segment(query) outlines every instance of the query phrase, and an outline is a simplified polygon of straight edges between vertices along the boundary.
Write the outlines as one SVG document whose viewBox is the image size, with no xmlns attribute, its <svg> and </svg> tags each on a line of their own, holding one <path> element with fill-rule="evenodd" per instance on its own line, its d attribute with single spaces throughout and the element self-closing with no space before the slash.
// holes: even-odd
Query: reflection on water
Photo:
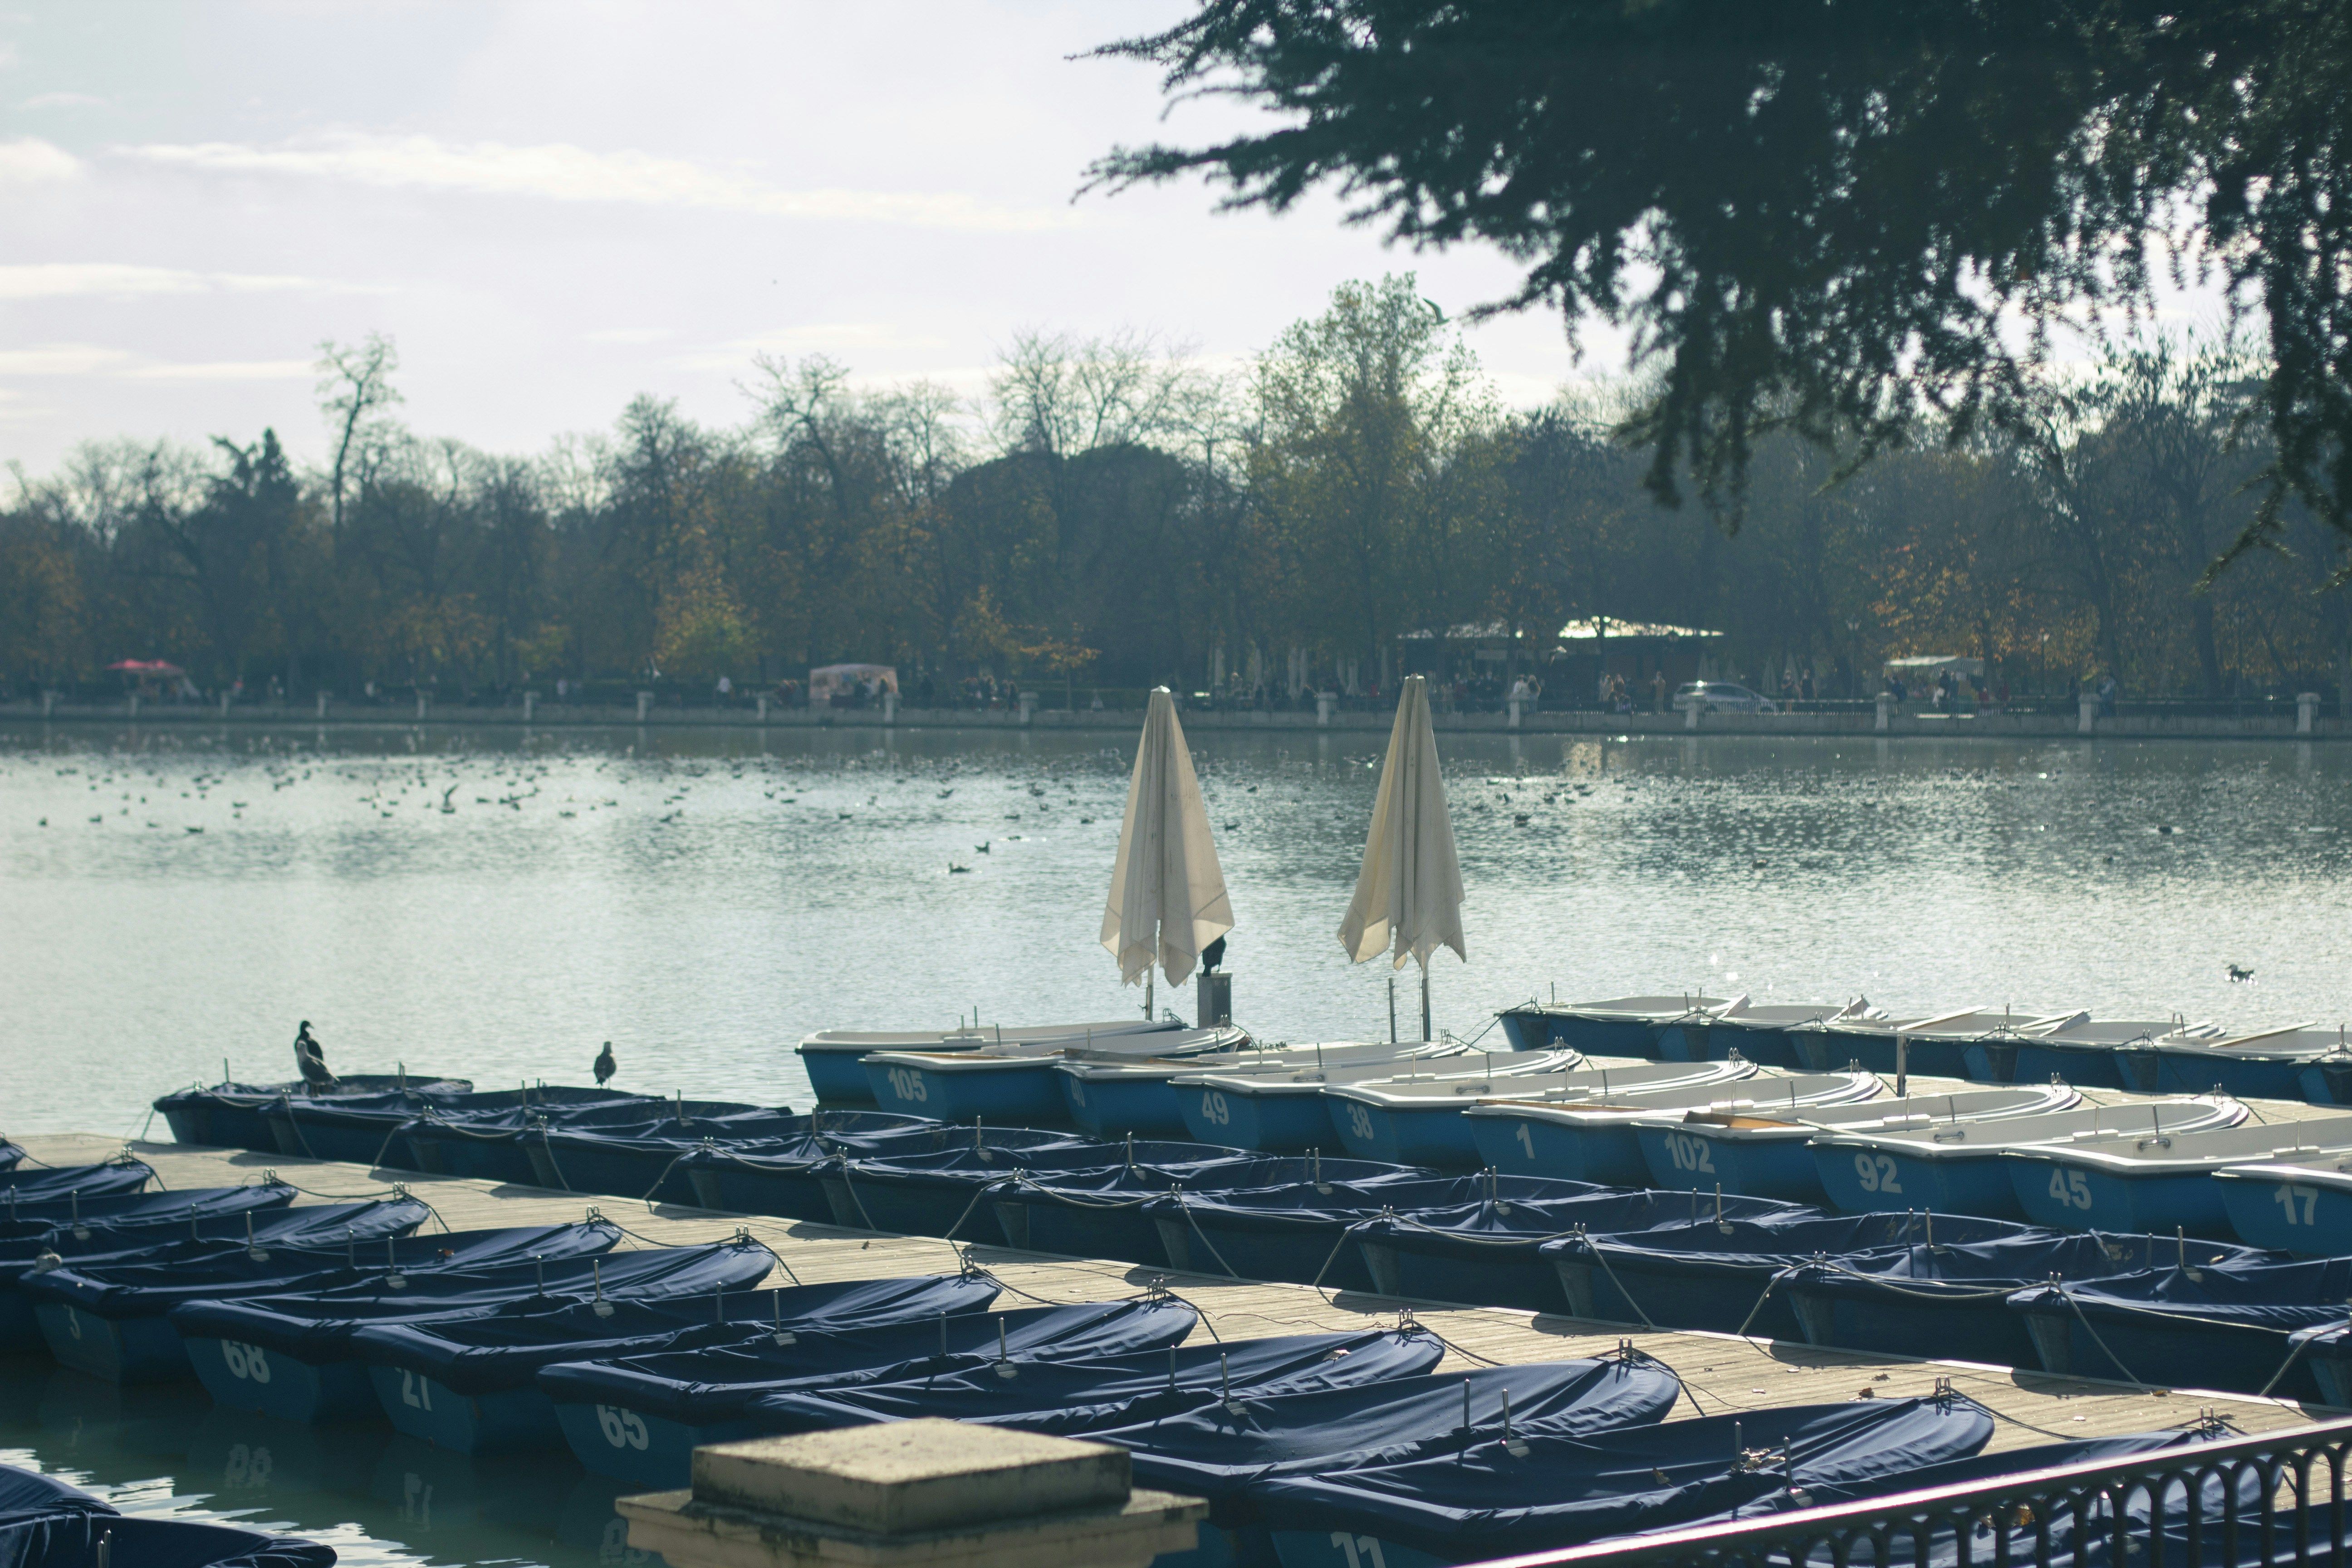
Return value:
<svg viewBox="0 0 2352 1568">
<path fill-rule="evenodd" d="M 345 1563 L 545 1564 L 549 1568 L 662 1568 L 659 1556 L 630 1548 L 612 1500 L 631 1488 L 587 1474 L 565 1454 L 471 1458 L 443 1451 L 376 1423 L 307 1427 L 218 1408 L 195 1383 L 127 1388 L 58 1369 L 44 1357 L 0 1358 L 0 1462 L 51 1472 L 107 1498 L 126 1512 L 237 1524 L 325 1541 Z"/>
<path fill-rule="evenodd" d="M 137 1131 L 152 1094 L 202 1077 L 284 1075 L 295 1021 L 312 1019 L 334 1065 L 583 1082 L 599 1042 L 614 1040 L 625 1088 L 804 1105 L 793 1040 L 814 1028 L 1112 1017 L 1139 1004 L 1097 942 L 1132 750 L 1123 737 L 994 732 L 180 729 L 143 731 L 0 725 L 0 1130 Z M 1976 1005 L 2272 1026 L 2343 1020 L 2352 844 L 2352 747 L 2311 743 L 1508 736 L 1441 738 L 1465 883 L 1470 964 L 1435 961 L 1435 1022 L 1467 1035 L 1513 1000 L 1705 988 L 1764 1000 L 1871 1000 L 1916 1014 Z M 1348 964 L 1335 936 L 1356 873 L 1384 736 L 1200 732 L 1192 738 L 1238 920 L 1229 956 L 1240 1020 L 1270 1039 L 1383 1037 L 1387 966 Z"/>
</svg>

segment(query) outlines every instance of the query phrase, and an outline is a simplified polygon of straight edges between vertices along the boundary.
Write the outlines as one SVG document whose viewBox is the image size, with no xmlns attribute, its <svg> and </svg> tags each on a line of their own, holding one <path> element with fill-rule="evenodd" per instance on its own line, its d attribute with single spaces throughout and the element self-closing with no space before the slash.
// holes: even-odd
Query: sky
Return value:
<svg viewBox="0 0 2352 1568">
<path fill-rule="evenodd" d="M 1184 15 L 1183 0 L 681 3 L 209 0 L 0 4 L 0 460 L 40 475 L 88 439 L 252 439 L 272 426 L 300 461 L 318 463 L 326 445 L 314 387 L 318 344 L 383 332 L 396 342 L 409 426 L 500 453 L 535 453 L 563 434 L 604 430 L 640 392 L 722 426 L 746 418 L 754 354 L 832 356 L 870 385 L 928 376 L 973 395 L 1016 331 L 1140 332 L 1235 366 L 1349 280 L 1410 269 L 1448 315 L 1508 292 L 1516 273 L 1488 251 L 1416 255 L 1344 224 L 1336 200 L 1315 200 L 1284 216 L 1215 213 L 1216 193 L 1198 181 L 1117 195 L 1080 194 L 1087 163 L 1118 143 L 1212 136 L 1248 113 L 1228 103 L 1164 106 L 1152 68 L 1071 56 Z M 1556 316 L 1538 311 L 1475 328 L 1469 338 L 1506 403 L 1540 404 L 1563 382 L 1618 367 L 1600 345 L 1580 364 Z"/>
</svg>

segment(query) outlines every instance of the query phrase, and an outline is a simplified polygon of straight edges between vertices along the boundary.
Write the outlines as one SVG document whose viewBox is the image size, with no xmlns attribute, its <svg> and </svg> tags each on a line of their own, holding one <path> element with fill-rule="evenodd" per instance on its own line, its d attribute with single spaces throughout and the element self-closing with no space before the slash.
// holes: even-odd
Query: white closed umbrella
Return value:
<svg viewBox="0 0 2352 1568">
<path fill-rule="evenodd" d="M 1150 972 L 1156 960 L 1173 985 L 1190 975 L 1203 947 L 1233 928 L 1233 916 L 1203 802 L 1170 692 L 1162 687 L 1151 692 L 1133 772 L 1100 937 L 1102 944 L 1118 959 L 1123 983 L 1146 982 L 1145 1015 L 1150 1016 Z"/>
<path fill-rule="evenodd" d="M 1422 966 L 1423 1039 L 1431 1036 L 1427 961 L 1438 946 L 1447 946 L 1467 961 L 1459 911 L 1464 896 L 1455 846 L 1445 802 L 1425 680 L 1415 675 L 1405 679 L 1374 805 L 1358 885 L 1339 934 L 1352 961 L 1360 963 L 1388 951 L 1399 969 L 1412 957 Z"/>
</svg>

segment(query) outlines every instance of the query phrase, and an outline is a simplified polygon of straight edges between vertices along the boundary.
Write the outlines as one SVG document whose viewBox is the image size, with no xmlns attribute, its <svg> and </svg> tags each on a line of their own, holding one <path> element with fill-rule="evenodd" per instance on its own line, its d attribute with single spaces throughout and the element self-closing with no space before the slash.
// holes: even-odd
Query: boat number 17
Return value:
<svg viewBox="0 0 2352 1568">
<path fill-rule="evenodd" d="M 1864 1152 L 1855 1154 L 1854 1164 L 1859 1183 L 1864 1191 L 1899 1195 L 1903 1190 L 1899 1183 L 1896 1165 L 1891 1157 Z"/>
<path fill-rule="evenodd" d="M 2317 1188 L 2283 1182 L 2276 1189 L 2274 1196 L 2283 1208 L 2285 1224 L 2291 1226 L 2298 1225 L 2307 1226 L 2314 1225 Z M 2298 1202 L 2301 1206 L 2300 1216 L 2297 1212 Z"/>
</svg>

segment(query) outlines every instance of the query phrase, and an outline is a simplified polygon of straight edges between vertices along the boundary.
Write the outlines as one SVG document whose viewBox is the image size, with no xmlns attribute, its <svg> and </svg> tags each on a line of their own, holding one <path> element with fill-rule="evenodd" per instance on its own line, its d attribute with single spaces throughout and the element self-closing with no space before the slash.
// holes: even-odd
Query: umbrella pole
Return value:
<svg viewBox="0 0 2352 1568">
<path fill-rule="evenodd" d="M 1421 967 L 1421 1038 L 1424 1043 L 1432 1039 L 1431 1018 L 1431 1005 L 1428 970 L 1424 960 Z"/>
<path fill-rule="evenodd" d="M 1391 1042 L 1392 1046 L 1398 1043 L 1393 972 L 1387 980 L 1389 1025 L 1391 1037 Z"/>
<path fill-rule="evenodd" d="M 1150 971 L 1147 969 L 1146 983 L 1146 995 L 1142 1009 L 1142 1016 L 1148 1022 L 1153 1017 L 1154 1001 L 1154 978 Z"/>
</svg>

